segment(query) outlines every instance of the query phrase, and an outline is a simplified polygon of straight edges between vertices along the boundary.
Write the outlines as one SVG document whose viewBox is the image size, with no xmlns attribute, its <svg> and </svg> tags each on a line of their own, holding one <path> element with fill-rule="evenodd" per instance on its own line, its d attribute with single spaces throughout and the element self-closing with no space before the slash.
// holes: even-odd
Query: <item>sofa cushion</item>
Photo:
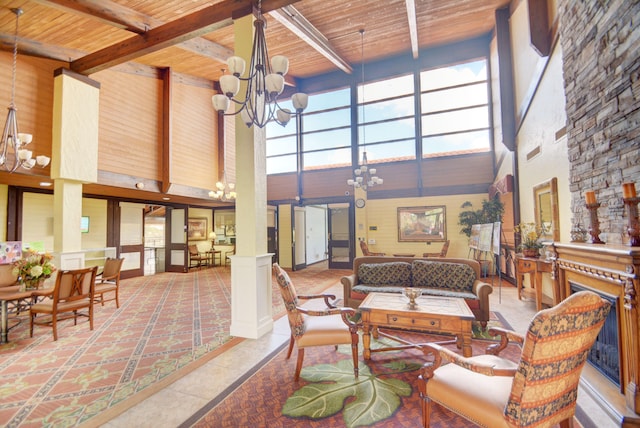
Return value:
<svg viewBox="0 0 640 428">
<path fill-rule="evenodd" d="M 388 262 L 386 263 L 364 263 L 359 265 L 357 274 L 359 284 L 374 286 L 411 286 L 411 264 L 406 262 Z"/>
<path fill-rule="evenodd" d="M 435 261 L 417 260 L 412 263 L 412 281 L 414 286 L 421 287 L 447 289 L 452 291 L 465 292 L 472 292 L 474 282 L 476 279 L 474 269 L 469 265 L 462 263 L 452 263 Z"/>
</svg>

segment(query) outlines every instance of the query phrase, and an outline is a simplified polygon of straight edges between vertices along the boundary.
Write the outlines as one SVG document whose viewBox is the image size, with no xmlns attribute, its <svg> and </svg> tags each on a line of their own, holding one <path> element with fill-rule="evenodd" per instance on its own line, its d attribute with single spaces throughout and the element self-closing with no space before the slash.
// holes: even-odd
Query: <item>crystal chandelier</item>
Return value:
<svg viewBox="0 0 640 428">
<path fill-rule="evenodd" d="M 218 200 L 225 202 L 234 201 L 236 198 L 237 194 L 235 191 L 235 183 L 231 183 L 227 182 L 226 173 L 226 169 L 223 173 L 223 180 L 216 183 L 216 188 L 217 190 L 209 192 L 209 197 Z"/>
<path fill-rule="evenodd" d="M 364 62 L 364 28 L 360 30 L 361 38 L 361 49 L 362 63 L 361 67 L 362 77 L 362 87 L 361 91 L 362 97 L 361 105 L 362 111 L 362 130 L 363 152 L 362 162 L 358 168 L 354 170 L 354 177 L 347 180 L 347 184 L 356 188 L 361 188 L 366 191 L 371 187 L 383 184 L 383 179 L 376 176 L 376 169 L 368 166 L 366 147 L 365 122 L 365 100 L 364 91 L 365 85 Z"/>
<path fill-rule="evenodd" d="M 257 16 L 254 23 L 255 31 L 248 77 L 241 77 L 245 71 L 245 60 L 237 56 L 230 57 L 227 62 L 231 74 L 220 76 L 220 86 L 223 94 L 217 94 L 212 97 L 212 102 L 215 110 L 221 114 L 228 110 L 231 100 L 240 107 L 228 115 L 240 114 L 244 123 L 249 127 L 254 124 L 262 128 L 271 120 L 283 126 L 287 124 L 293 115 L 300 115 L 307 105 L 308 97 L 305 93 L 297 93 L 292 96 L 292 101 L 295 113 L 278 105 L 278 97 L 284 89 L 284 76 L 288 70 L 288 59 L 284 56 L 279 55 L 272 58 L 270 63 L 264 31 L 266 23 L 261 12 L 261 0 L 259 0 L 257 7 Z M 239 100 L 234 97 L 239 93 L 241 80 L 247 82 L 247 89 L 243 99 Z"/>
<path fill-rule="evenodd" d="M 17 110 L 15 106 L 15 94 L 18 42 L 18 21 L 24 10 L 17 8 L 12 8 L 11 10 L 16 16 L 15 34 L 14 35 L 12 80 L 11 93 L 11 100 L 8 110 L 8 115 L 0 143 L 0 166 L 11 173 L 15 171 L 20 167 L 28 170 L 34 167 L 36 164 L 41 167 L 47 166 L 50 161 L 49 157 L 42 155 L 33 158 L 33 152 L 25 147 L 32 142 L 32 134 L 18 133 L 18 127 L 16 114 Z M 13 154 L 9 153 L 11 148 Z"/>
</svg>

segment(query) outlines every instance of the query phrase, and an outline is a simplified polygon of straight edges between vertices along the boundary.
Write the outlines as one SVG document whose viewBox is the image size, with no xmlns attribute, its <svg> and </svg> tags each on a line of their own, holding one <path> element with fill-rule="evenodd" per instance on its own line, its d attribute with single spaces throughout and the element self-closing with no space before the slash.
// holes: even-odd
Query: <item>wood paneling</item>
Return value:
<svg viewBox="0 0 640 428">
<path fill-rule="evenodd" d="M 161 122 L 161 96 L 162 82 L 158 79 L 152 79 L 124 73 L 105 71 L 91 76 L 101 84 L 100 99 L 100 110 L 98 168 L 105 171 L 131 175 L 138 177 L 160 180 L 158 149 L 160 144 Z"/>
<path fill-rule="evenodd" d="M 218 162 L 217 129 L 216 124 L 217 116 L 211 104 L 211 98 L 214 93 L 213 89 L 208 91 L 204 89 L 177 83 L 173 87 L 173 120 L 172 151 L 171 155 L 173 174 L 172 178 L 173 182 L 197 187 L 208 186 L 212 189 L 218 179 Z"/>
</svg>

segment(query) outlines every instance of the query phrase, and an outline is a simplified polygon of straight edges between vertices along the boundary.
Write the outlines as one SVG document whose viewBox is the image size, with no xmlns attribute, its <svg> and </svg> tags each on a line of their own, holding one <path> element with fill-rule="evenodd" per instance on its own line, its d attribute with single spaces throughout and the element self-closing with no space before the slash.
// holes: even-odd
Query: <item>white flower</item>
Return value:
<svg viewBox="0 0 640 428">
<path fill-rule="evenodd" d="M 41 276 L 43 272 L 43 269 L 41 265 L 34 265 L 30 270 L 29 275 L 33 278 L 37 278 Z"/>
</svg>

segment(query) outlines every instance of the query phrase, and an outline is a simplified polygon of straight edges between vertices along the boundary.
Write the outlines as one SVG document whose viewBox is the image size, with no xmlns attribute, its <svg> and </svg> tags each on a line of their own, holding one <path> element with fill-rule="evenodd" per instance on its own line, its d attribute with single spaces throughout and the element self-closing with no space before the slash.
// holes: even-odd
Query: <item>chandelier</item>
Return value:
<svg viewBox="0 0 640 428">
<path fill-rule="evenodd" d="M 284 89 L 284 76 L 288 70 L 288 59 L 282 55 L 274 56 L 270 62 L 264 31 L 266 23 L 261 12 L 261 0 L 258 0 L 257 15 L 254 23 L 255 29 L 249 72 L 247 77 L 240 77 L 244 74 L 246 64 L 245 60 L 237 56 L 230 57 L 227 61 L 230 74 L 226 74 L 220 77 L 220 87 L 223 93 L 212 96 L 212 102 L 215 110 L 220 113 L 226 112 L 232 101 L 239 106 L 236 111 L 227 115 L 240 114 L 243 121 L 249 128 L 254 124 L 262 129 L 269 121 L 273 121 L 285 127 L 293 115 L 300 115 L 307 105 L 308 97 L 305 93 L 297 93 L 292 96 L 292 102 L 295 113 L 278 105 L 278 97 Z M 241 81 L 247 82 L 247 88 L 243 99 L 233 98 L 239 93 Z"/>
<path fill-rule="evenodd" d="M 24 10 L 18 8 L 12 8 L 11 10 L 16 16 L 15 34 L 14 35 L 12 79 L 11 94 L 11 100 L 8 110 L 8 115 L 0 143 L 0 166 L 11 173 L 15 171 L 20 167 L 28 170 L 34 167 L 36 164 L 41 167 L 45 167 L 49 164 L 50 158 L 43 155 L 37 156 L 33 159 L 33 152 L 25 147 L 32 142 L 32 134 L 18 133 L 18 127 L 16 114 L 17 110 L 15 106 L 15 94 L 18 42 L 18 21 Z M 14 154 L 10 154 L 10 148 Z"/>
<path fill-rule="evenodd" d="M 362 83 L 361 92 L 362 96 L 361 105 L 362 111 L 361 115 L 362 119 L 362 130 L 363 152 L 362 161 L 357 169 L 354 170 L 354 177 L 347 180 L 347 184 L 356 188 L 361 188 L 366 191 L 371 187 L 383 184 L 383 179 L 377 176 L 376 175 L 376 169 L 368 166 L 366 147 L 365 122 L 365 98 L 364 93 L 365 85 L 364 62 L 364 29 L 359 30 L 361 37 L 361 54 L 362 62 L 361 66 L 362 78 Z"/>
<path fill-rule="evenodd" d="M 209 197 L 218 200 L 225 202 L 234 201 L 236 198 L 237 194 L 235 191 L 235 183 L 231 183 L 227 182 L 226 173 L 226 169 L 223 173 L 223 180 L 216 183 L 216 188 L 217 190 L 209 192 Z"/>
</svg>

